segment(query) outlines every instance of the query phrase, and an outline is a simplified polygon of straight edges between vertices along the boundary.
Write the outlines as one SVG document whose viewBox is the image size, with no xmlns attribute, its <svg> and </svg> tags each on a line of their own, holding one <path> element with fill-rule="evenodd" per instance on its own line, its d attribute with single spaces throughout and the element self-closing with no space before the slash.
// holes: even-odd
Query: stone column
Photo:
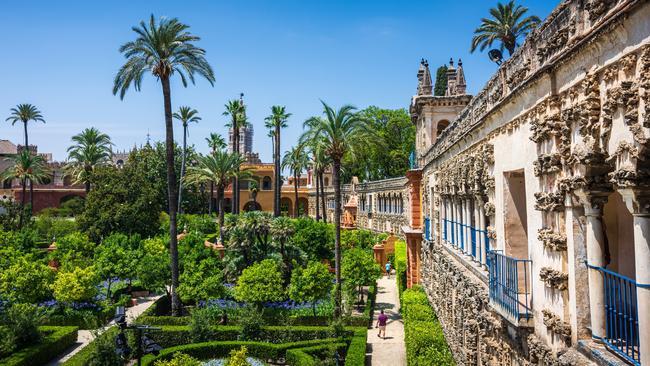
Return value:
<svg viewBox="0 0 650 366">
<path fill-rule="evenodd" d="M 461 216 L 461 200 L 459 197 L 455 197 L 454 201 L 455 211 L 455 216 L 454 221 L 457 223 L 454 225 L 456 244 L 460 249 L 460 241 L 461 237 L 460 222 L 462 221 Z"/>
<path fill-rule="evenodd" d="M 445 197 L 441 195 L 440 197 L 439 218 L 439 223 L 440 231 L 438 234 L 438 243 L 442 243 L 444 236 L 445 225 L 444 221 L 446 213 L 446 209 L 445 204 L 446 204 Z"/>
<path fill-rule="evenodd" d="M 463 236 L 465 239 L 465 254 L 470 255 L 472 254 L 472 244 L 470 238 L 469 232 L 470 216 L 470 205 L 469 198 L 465 197 L 463 200 L 463 225 L 464 223 L 463 230 Z"/>
<path fill-rule="evenodd" d="M 635 266 L 635 278 L 637 285 L 637 304 L 639 331 L 639 345 L 640 361 L 641 365 L 650 365 L 650 288 L 647 286 L 650 285 L 650 190 L 645 190 L 623 189 L 619 190 L 634 218 L 634 244 Z"/>
<path fill-rule="evenodd" d="M 475 237 L 476 255 L 476 260 L 480 263 L 482 262 L 484 257 L 481 244 L 481 234 L 476 230 L 480 230 L 480 209 L 479 198 L 474 198 L 473 223 Z"/>
<path fill-rule="evenodd" d="M 591 192 L 581 192 L 575 191 L 580 198 L 585 210 L 586 222 L 586 239 L 587 255 L 588 265 L 601 267 L 605 266 L 604 255 L 605 237 L 602 224 L 602 209 L 607 200 L 607 196 L 603 194 L 594 194 Z M 603 338 L 606 334 L 605 303 L 603 274 L 598 270 L 593 268 L 589 268 L 588 273 L 591 322 L 592 337 L 597 340 Z"/>
</svg>

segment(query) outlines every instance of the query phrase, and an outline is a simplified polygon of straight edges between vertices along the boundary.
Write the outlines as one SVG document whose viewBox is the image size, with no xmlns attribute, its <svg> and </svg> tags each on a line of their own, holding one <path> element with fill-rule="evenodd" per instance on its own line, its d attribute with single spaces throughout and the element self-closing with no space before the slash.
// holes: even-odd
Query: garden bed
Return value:
<svg viewBox="0 0 650 366">
<path fill-rule="evenodd" d="M 64 326 L 60 327 L 54 326 L 41 326 L 37 329 L 44 335 L 40 343 L 27 347 L 21 349 L 14 352 L 10 355 L 0 359 L 0 365 L 13 366 L 27 366 L 45 364 L 51 360 L 71 346 L 76 343 L 78 334 L 78 328 L 74 326 Z"/>
</svg>

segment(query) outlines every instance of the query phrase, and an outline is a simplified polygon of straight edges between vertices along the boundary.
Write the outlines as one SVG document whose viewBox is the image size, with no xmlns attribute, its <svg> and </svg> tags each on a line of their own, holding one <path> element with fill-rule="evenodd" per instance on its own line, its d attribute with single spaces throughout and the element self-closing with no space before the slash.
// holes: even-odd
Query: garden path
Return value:
<svg viewBox="0 0 650 366">
<path fill-rule="evenodd" d="M 373 329 L 369 330 L 367 342 L 370 350 L 370 360 L 369 364 L 373 366 L 402 366 L 406 365 L 406 360 L 404 338 L 404 328 L 403 321 L 399 312 L 400 303 L 398 291 L 394 273 L 390 278 L 383 276 L 378 282 L 378 292 L 376 297 L 373 324 Z M 388 317 L 386 332 L 386 339 L 378 338 L 376 328 L 377 316 L 382 308 Z"/>
<path fill-rule="evenodd" d="M 89 330 L 79 330 L 78 333 L 77 343 L 68 349 L 61 355 L 60 355 L 55 359 L 50 362 L 47 366 L 54 366 L 59 365 L 71 358 L 74 355 L 89 344 L 94 338 L 93 331 Z M 153 304 L 160 296 L 148 297 L 138 298 L 138 304 L 132 307 L 126 308 L 126 318 L 128 323 L 134 320 Z M 112 321 L 98 331 L 100 334 L 116 324 L 113 319 Z"/>
</svg>

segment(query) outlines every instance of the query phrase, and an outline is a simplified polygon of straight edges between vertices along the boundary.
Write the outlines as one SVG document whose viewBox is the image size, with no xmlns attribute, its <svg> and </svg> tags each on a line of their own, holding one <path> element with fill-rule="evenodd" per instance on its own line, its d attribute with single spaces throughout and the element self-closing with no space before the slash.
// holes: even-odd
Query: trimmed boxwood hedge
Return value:
<svg viewBox="0 0 650 366">
<path fill-rule="evenodd" d="M 431 365 L 455 365 L 453 357 L 445 340 L 442 328 L 433 311 L 423 290 L 419 286 L 415 286 L 411 289 L 405 290 L 402 297 L 402 312 L 404 320 L 406 353 L 407 359 L 408 366 Z"/>
<path fill-rule="evenodd" d="M 0 359 L 0 365 L 13 366 L 28 366 L 33 365 L 46 364 L 58 355 L 77 342 L 78 331 L 78 327 L 74 326 L 40 326 L 39 329 L 45 335 L 40 343 L 21 349 L 4 358 Z"/>
<path fill-rule="evenodd" d="M 241 341 L 216 341 L 190 344 L 173 347 L 162 350 L 158 356 L 148 355 L 142 359 L 142 366 L 153 365 L 156 360 L 167 360 L 172 358 L 175 352 L 181 352 L 202 360 L 217 358 L 227 357 L 230 351 L 245 346 L 248 350 L 250 356 L 274 360 L 285 357 L 286 350 L 294 348 L 301 348 L 338 342 L 333 338 L 327 339 L 321 339 L 277 344 L 261 342 Z"/>
<path fill-rule="evenodd" d="M 319 360 L 332 355 L 327 355 L 334 348 L 336 348 L 338 352 L 344 352 L 348 346 L 347 343 L 338 342 L 340 343 L 333 343 L 316 346 L 292 349 L 287 350 L 285 356 L 286 364 L 294 366 L 315 366 L 320 365 Z"/>
</svg>

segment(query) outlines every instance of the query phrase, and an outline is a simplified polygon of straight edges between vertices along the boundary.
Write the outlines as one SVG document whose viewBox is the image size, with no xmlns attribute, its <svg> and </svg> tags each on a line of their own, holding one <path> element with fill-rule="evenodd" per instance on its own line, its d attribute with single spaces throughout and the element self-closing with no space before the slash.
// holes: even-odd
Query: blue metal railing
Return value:
<svg viewBox="0 0 650 366">
<path fill-rule="evenodd" d="M 637 298 L 637 288 L 649 288 L 650 285 L 643 284 L 639 284 L 634 280 L 605 268 L 587 264 L 588 267 L 600 271 L 603 276 L 605 303 L 606 335 L 602 340 L 607 347 L 635 365 L 640 365 L 639 336 Z"/>
<path fill-rule="evenodd" d="M 472 226 L 446 219 L 443 219 L 443 240 L 456 248 L 465 251 L 465 243 L 464 239 L 466 235 L 466 229 L 468 229 L 470 237 L 470 255 L 476 260 L 481 263 L 484 263 L 483 252 L 481 249 L 481 239 L 485 246 L 485 253 L 490 252 L 490 244 L 487 230 L 482 230 Z M 489 265 L 489 257 L 485 259 L 485 263 Z"/>
<path fill-rule="evenodd" d="M 431 225 L 429 217 L 425 217 L 424 221 L 425 227 L 425 239 L 429 241 L 431 240 L 431 232 L 430 234 Z"/>
<path fill-rule="evenodd" d="M 503 255 L 500 250 L 492 250 L 488 252 L 489 262 L 489 294 L 490 302 L 514 320 L 527 319 L 532 316 L 532 302 L 530 276 L 532 261 L 528 259 L 519 259 Z"/>
</svg>

